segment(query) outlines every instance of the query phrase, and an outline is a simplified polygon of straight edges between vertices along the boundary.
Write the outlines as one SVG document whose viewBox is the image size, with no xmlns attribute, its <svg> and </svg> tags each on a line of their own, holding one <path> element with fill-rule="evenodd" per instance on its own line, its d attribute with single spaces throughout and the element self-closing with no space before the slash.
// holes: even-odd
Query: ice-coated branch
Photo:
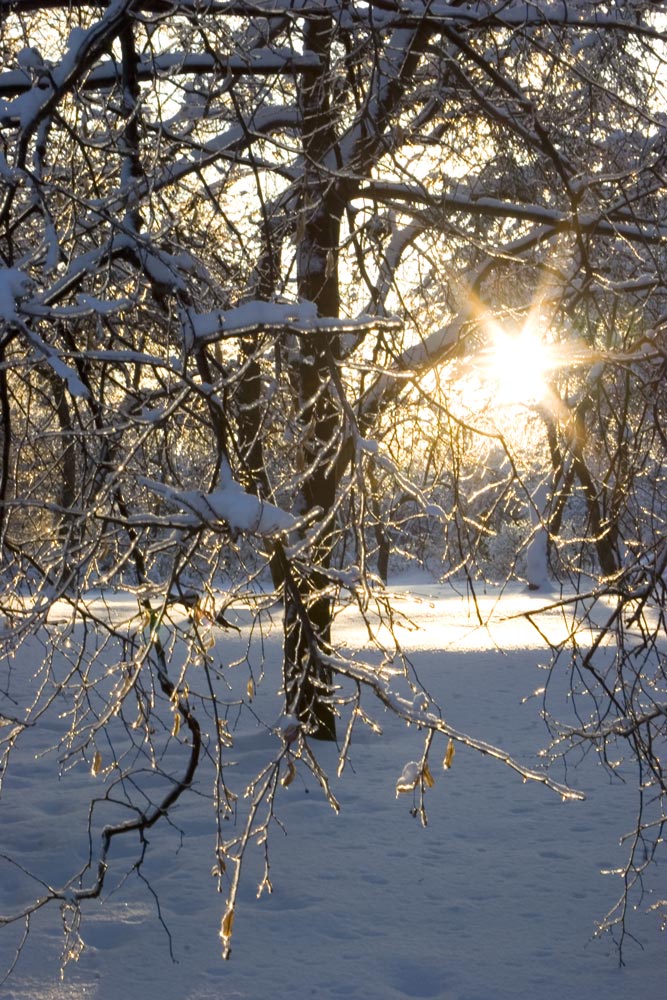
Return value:
<svg viewBox="0 0 667 1000">
<path fill-rule="evenodd" d="M 380 672 L 355 661 L 344 659 L 339 656 L 322 656 L 338 674 L 346 676 L 370 690 L 394 715 L 422 729 L 438 733 L 485 756 L 498 760 L 521 776 L 524 780 L 542 784 L 566 800 L 585 800 L 585 794 L 552 779 L 546 770 L 537 770 L 524 766 L 503 749 L 476 738 L 451 726 L 446 720 L 423 706 L 423 696 L 419 695 L 412 701 L 400 695 Z"/>
</svg>

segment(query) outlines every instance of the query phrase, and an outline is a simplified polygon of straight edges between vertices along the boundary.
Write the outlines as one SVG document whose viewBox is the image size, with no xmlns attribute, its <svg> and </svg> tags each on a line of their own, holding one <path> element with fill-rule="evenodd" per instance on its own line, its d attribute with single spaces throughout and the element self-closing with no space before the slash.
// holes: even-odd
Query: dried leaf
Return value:
<svg viewBox="0 0 667 1000">
<path fill-rule="evenodd" d="M 222 932 L 223 936 L 227 937 L 231 936 L 234 919 L 234 909 L 231 908 L 225 913 L 222 924 Z"/>
<path fill-rule="evenodd" d="M 197 626 L 205 619 L 212 621 L 215 616 L 215 603 L 212 595 L 207 593 L 206 595 L 200 595 L 191 611 L 192 618 Z"/>
<path fill-rule="evenodd" d="M 255 685 L 254 681 L 251 677 L 247 683 L 247 693 L 248 699 L 252 701 L 255 695 Z"/>
<path fill-rule="evenodd" d="M 287 787 L 291 784 L 295 777 L 297 772 L 294 764 L 291 759 L 288 763 L 287 771 L 281 779 L 281 784 L 283 787 Z"/>
<path fill-rule="evenodd" d="M 229 952 L 229 942 L 231 938 L 234 920 L 234 909 L 232 906 L 225 914 L 222 921 L 220 935 L 223 942 L 223 955 L 228 958 Z"/>
<path fill-rule="evenodd" d="M 455 746 L 454 741 L 450 738 L 447 748 L 443 762 L 443 768 L 446 770 L 450 768 L 455 754 Z"/>
<path fill-rule="evenodd" d="M 181 721 L 181 716 L 179 712 L 175 712 L 174 715 L 172 730 L 172 736 L 177 737 L 179 733 L 180 729 Z"/>
<path fill-rule="evenodd" d="M 428 788 L 432 788 L 434 786 L 435 782 L 429 767 L 428 762 L 425 762 L 422 770 L 422 774 L 423 780 L 425 784 Z"/>
<path fill-rule="evenodd" d="M 93 759 L 91 767 L 91 772 L 93 776 L 97 776 L 100 772 L 102 764 L 102 755 L 100 751 L 96 749 Z"/>
</svg>

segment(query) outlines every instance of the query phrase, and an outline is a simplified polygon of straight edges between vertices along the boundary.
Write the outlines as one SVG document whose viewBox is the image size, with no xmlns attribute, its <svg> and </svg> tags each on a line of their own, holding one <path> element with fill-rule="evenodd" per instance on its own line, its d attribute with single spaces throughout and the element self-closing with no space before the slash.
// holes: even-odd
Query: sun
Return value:
<svg viewBox="0 0 667 1000">
<path fill-rule="evenodd" d="M 504 405 L 534 405 L 545 399 L 549 393 L 548 378 L 554 367 L 551 348 L 532 325 L 527 325 L 515 333 L 496 327 L 492 330 L 491 345 L 484 359 L 485 380 L 494 387 L 495 402 Z"/>
</svg>

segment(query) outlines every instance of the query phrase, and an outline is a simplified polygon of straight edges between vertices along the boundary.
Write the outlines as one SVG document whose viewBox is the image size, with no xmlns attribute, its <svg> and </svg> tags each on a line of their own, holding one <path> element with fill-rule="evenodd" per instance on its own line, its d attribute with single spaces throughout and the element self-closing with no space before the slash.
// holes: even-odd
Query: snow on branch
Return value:
<svg viewBox="0 0 667 1000">
<path fill-rule="evenodd" d="M 184 509 L 186 513 L 177 521 L 180 527 L 195 526 L 203 524 L 213 527 L 221 523 L 226 524 L 233 533 L 256 535 L 262 537 L 273 537 L 286 533 L 298 525 L 296 517 L 273 504 L 245 492 L 241 485 L 231 478 L 231 471 L 223 469 L 218 488 L 209 493 L 198 490 L 177 490 L 163 483 L 143 477 L 139 479 L 139 484 L 160 496 L 170 505 Z"/>
<path fill-rule="evenodd" d="M 18 320 L 17 305 L 20 300 L 29 294 L 31 286 L 30 278 L 19 268 L 0 267 L 0 320 L 8 324 Z"/>
<path fill-rule="evenodd" d="M 88 29 L 76 27 L 71 30 L 66 51 L 58 64 L 51 68 L 44 66 L 44 72 L 39 78 L 39 83 L 8 104 L 4 101 L 0 103 L 0 121 L 17 119 L 25 135 L 30 135 L 42 119 L 52 111 L 64 94 L 76 87 L 86 75 L 95 62 L 108 48 L 133 8 L 134 0 L 115 0 L 100 19 Z"/>
<path fill-rule="evenodd" d="M 617 30 L 655 37 L 664 37 L 664 32 L 652 28 L 638 18 L 636 5 L 622 4 L 611 10 L 599 10 L 600 4 L 593 1 L 551 0 L 541 3 L 504 0 L 464 5 L 424 0 L 376 0 L 372 3 L 349 5 L 338 0 L 210 0 L 203 9 L 200 0 L 179 0 L 178 13 L 183 16 L 205 14 L 209 16 L 279 18 L 284 16 L 309 18 L 321 16 L 326 9 L 351 22 L 368 25 L 376 29 L 419 23 L 437 26 L 446 23 L 474 29 L 480 26 L 516 28 L 533 28 L 539 26 L 610 30 Z M 0 12 L 7 9 L 23 14 L 49 9 L 103 7 L 109 6 L 109 0 L 93 3 L 89 0 L 0 0 Z M 168 0 L 138 0 L 133 8 L 146 14 L 171 14 L 175 5 Z"/>
<path fill-rule="evenodd" d="M 420 214 L 427 208 L 444 216 L 452 211 L 459 211 L 475 215 L 497 218 L 509 218 L 550 226 L 554 232 L 575 231 L 593 235 L 623 238 L 632 242 L 653 243 L 663 243 L 667 238 L 667 226 L 661 226 L 650 220 L 629 221 L 629 216 L 624 216 L 619 212 L 604 214 L 597 212 L 582 212 L 577 218 L 570 213 L 536 204 L 529 204 L 488 197 L 478 197 L 474 192 L 465 190 L 440 196 L 432 196 L 422 187 L 389 182 L 371 182 L 360 191 L 360 197 L 368 197 L 396 207 L 409 214 Z M 431 218 L 432 225 L 436 222 L 436 218 Z"/>
<path fill-rule="evenodd" d="M 60 307 L 42 304 L 37 301 L 26 303 L 22 311 L 26 315 L 38 318 L 45 318 L 52 321 L 57 319 L 66 320 L 79 319 L 95 315 L 102 316 L 108 316 L 127 310 L 131 305 L 131 301 L 126 298 L 103 300 L 91 295 L 81 293 L 76 296 L 75 304 Z"/>
<path fill-rule="evenodd" d="M 312 55 L 299 55 L 289 50 L 259 49 L 244 54 L 228 55 L 182 52 L 165 53 L 151 59 L 141 58 L 136 65 L 137 80 L 143 82 L 178 75 L 216 74 L 236 76 L 249 74 L 262 76 L 276 74 L 295 75 L 320 69 L 319 59 Z M 33 105 L 37 108 L 61 91 L 67 76 L 62 71 L 63 62 L 52 69 L 46 63 L 41 67 L 34 67 L 38 75 L 37 86 L 27 67 L 0 74 L 0 96 L 14 97 L 14 101 L 0 103 L 0 118 L 6 121 L 19 120 L 21 124 Z M 118 60 L 107 60 L 93 68 L 80 82 L 81 89 L 89 91 L 107 89 L 123 82 L 123 63 Z"/>
<path fill-rule="evenodd" d="M 555 29 L 565 27 L 592 30 L 618 30 L 628 33 L 664 39 L 666 34 L 638 19 L 635 6 L 619 4 L 613 11 L 599 11 L 600 3 L 575 2 L 571 0 L 537 3 L 512 2 L 507 0 L 463 5 L 412 0 L 407 3 L 399 3 L 394 0 L 375 0 L 372 6 L 388 12 L 384 23 L 399 25 L 427 24 L 432 27 L 447 24 L 470 28 L 487 27 L 517 29 L 528 29 L 542 26 Z"/>
<path fill-rule="evenodd" d="M 59 352 L 26 326 L 21 319 L 19 313 L 22 309 L 22 302 L 31 292 L 31 282 L 27 275 L 19 268 L 0 267 L 0 323 L 19 327 L 38 354 L 42 356 L 53 370 L 66 384 L 71 395 L 84 398 L 89 396 L 88 390 L 76 373 L 62 359 Z"/>
<path fill-rule="evenodd" d="M 243 336 L 248 336 L 266 331 L 277 331 L 299 335 L 315 335 L 334 331 L 339 334 L 355 334 L 377 330 L 396 331 L 402 329 L 402 323 L 398 318 L 361 315 L 352 319 L 319 317 L 314 303 L 306 301 L 298 303 L 281 303 L 252 300 L 232 309 L 215 311 L 207 313 L 198 313 L 193 309 L 183 310 L 183 323 L 186 336 L 193 343 L 203 344 Z"/>
<path fill-rule="evenodd" d="M 362 417 L 366 418 L 377 411 L 390 394 L 396 394 L 407 376 L 421 374 L 433 368 L 456 350 L 460 340 L 463 328 L 470 317 L 465 311 L 449 324 L 436 330 L 419 342 L 406 348 L 394 363 L 391 369 L 380 374 L 362 398 L 360 405 Z"/>
<path fill-rule="evenodd" d="M 88 389 L 76 373 L 62 358 L 59 351 L 36 334 L 26 326 L 21 324 L 22 331 L 37 353 L 43 357 L 54 372 L 67 386 L 67 390 L 71 396 L 86 399 L 91 397 Z"/>
<path fill-rule="evenodd" d="M 156 177 L 151 181 L 150 190 L 159 191 L 181 180 L 189 174 L 199 171 L 221 159 L 237 160 L 242 153 L 258 135 L 269 135 L 273 130 L 288 129 L 298 125 L 299 119 L 298 109 L 279 105 L 257 108 L 246 121 L 237 122 L 207 141 L 203 141 L 187 155 L 171 163 L 162 164 Z M 172 126 L 182 120 L 187 120 L 190 112 L 179 110 L 172 118 L 152 127 L 171 137 Z M 137 185 L 137 193 L 147 194 L 149 190 L 148 181 L 145 179 Z"/>
</svg>

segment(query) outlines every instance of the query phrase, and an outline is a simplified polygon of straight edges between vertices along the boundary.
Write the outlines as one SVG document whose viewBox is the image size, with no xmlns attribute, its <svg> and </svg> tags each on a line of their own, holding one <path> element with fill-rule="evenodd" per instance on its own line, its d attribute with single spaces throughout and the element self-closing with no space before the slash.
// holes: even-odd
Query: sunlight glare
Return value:
<svg viewBox="0 0 667 1000">
<path fill-rule="evenodd" d="M 549 348 L 531 326 L 527 325 L 517 334 L 509 333 L 499 328 L 493 329 L 493 343 L 488 355 L 486 365 L 489 381 L 495 384 L 497 388 L 496 402 L 504 405 L 535 404 L 544 399 L 549 392 L 547 379 L 552 366 Z"/>
</svg>

